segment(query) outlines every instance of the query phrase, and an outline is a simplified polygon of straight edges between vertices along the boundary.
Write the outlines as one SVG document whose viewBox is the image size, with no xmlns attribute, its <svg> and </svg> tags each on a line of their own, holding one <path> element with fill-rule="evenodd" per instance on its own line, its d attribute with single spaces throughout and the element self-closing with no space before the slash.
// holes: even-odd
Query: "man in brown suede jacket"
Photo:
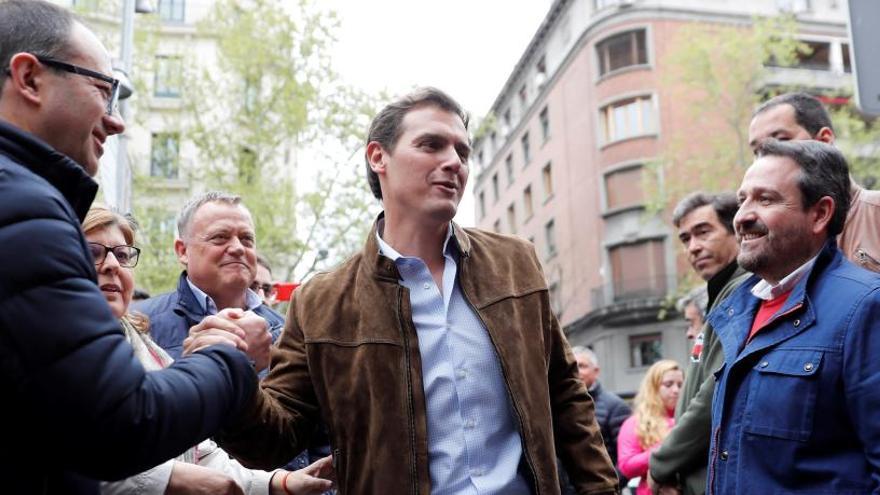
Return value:
<svg viewBox="0 0 880 495">
<path fill-rule="evenodd" d="M 469 141 L 466 114 L 452 98 L 433 88 L 423 88 L 386 106 L 372 122 L 366 144 L 367 176 L 374 194 L 384 207 L 362 250 L 332 272 L 319 275 L 298 290 L 290 309 L 286 328 L 271 358 L 271 369 L 252 405 L 234 428 L 225 432 L 220 443 L 247 464 L 269 468 L 283 463 L 304 447 L 318 419 L 328 425 L 340 492 L 358 494 L 522 493 L 555 494 L 559 492 L 555 458 L 560 457 L 578 494 L 616 494 L 617 480 L 594 417 L 593 404 L 577 374 L 575 359 L 550 308 L 547 285 L 532 245 L 517 238 L 460 227 L 452 222 L 468 178 Z"/>
</svg>

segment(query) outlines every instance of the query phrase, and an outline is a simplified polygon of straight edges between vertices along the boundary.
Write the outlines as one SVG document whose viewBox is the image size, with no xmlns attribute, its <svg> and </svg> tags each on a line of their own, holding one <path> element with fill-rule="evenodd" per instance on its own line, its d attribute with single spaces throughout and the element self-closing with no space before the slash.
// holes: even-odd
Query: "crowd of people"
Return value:
<svg viewBox="0 0 880 495">
<path fill-rule="evenodd" d="M 106 50 L 93 33 L 63 8 L 42 0 L 4 0 L 0 2 L 0 309 L 0 381 L 9 398 L 1 413 L 3 493 L 74 494 L 244 494 L 397 493 L 618 494 L 632 478 L 637 494 L 820 493 L 876 493 L 880 488 L 880 436 L 874 413 L 880 405 L 880 224 L 880 192 L 864 190 L 852 180 L 825 108 L 812 96 L 796 92 L 772 98 L 755 110 L 748 135 L 756 157 L 735 193 L 696 192 L 680 200 L 671 218 L 694 272 L 705 282 L 680 302 L 693 346 L 686 365 L 663 359 L 648 368 L 632 406 L 600 385 L 600 362 L 589 347 L 570 347 L 554 315 L 541 265 L 531 244 L 516 237 L 461 227 L 452 221 L 468 181 L 468 116 L 453 98 L 434 88 L 421 88 L 388 104 L 374 117 L 365 140 L 365 170 L 370 189 L 383 207 L 359 253 L 299 288 L 285 318 L 271 309 L 271 267 L 258 255 L 254 219 L 238 195 L 213 191 L 193 197 L 179 212 L 174 250 L 183 268 L 174 291 L 133 303 L 136 268 L 141 257 L 134 220 L 93 202 L 98 188 L 94 180 L 106 138 L 126 129 L 116 109 L 119 89 Z"/>
</svg>

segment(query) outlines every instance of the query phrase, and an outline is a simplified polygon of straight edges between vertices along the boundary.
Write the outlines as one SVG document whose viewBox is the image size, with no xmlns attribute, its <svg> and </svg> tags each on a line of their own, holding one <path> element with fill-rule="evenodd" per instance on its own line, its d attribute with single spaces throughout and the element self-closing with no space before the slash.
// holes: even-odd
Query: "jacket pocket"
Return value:
<svg viewBox="0 0 880 495">
<path fill-rule="evenodd" d="M 820 371 L 823 359 L 823 352 L 819 350 L 805 349 L 790 350 L 778 349 L 763 356 L 754 367 L 752 379 L 756 382 L 750 391 L 744 424 L 744 430 L 748 433 L 804 442 L 810 438 L 813 430 L 816 400 L 819 387 Z"/>
</svg>

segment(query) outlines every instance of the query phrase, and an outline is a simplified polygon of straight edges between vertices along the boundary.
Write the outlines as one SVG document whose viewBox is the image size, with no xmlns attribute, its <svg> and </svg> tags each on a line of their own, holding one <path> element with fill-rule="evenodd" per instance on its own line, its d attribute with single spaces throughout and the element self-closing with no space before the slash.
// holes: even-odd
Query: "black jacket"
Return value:
<svg viewBox="0 0 880 495">
<path fill-rule="evenodd" d="M 146 373 L 135 357 L 96 283 L 96 272 L 79 226 L 98 189 L 80 166 L 33 136 L 0 120 L 0 384 L 4 397 L 0 413 L 0 474 L 3 493 L 98 493 L 96 479 L 118 479 L 141 471 L 177 455 L 214 432 L 232 418 L 255 392 L 256 378 L 245 355 L 231 348 L 215 346 L 187 358 L 160 372 Z"/>
</svg>

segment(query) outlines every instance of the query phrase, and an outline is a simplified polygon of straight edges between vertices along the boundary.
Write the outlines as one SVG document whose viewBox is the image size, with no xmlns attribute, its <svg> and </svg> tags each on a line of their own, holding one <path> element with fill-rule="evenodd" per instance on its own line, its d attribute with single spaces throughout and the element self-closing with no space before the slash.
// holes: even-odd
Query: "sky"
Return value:
<svg viewBox="0 0 880 495">
<path fill-rule="evenodd" d="M 385 90 L 392 95 L 401 95 L 418 86 L 435 86 L 450 94 L 476 119 L 486 114 L 548 11 L 552 0 L 528 0 L 517 2 L 496 0 L 321 0 L 321 6 L 336 11 L 340 22 L 333 61 L 335 68 L 346 82 L 367 91 L 376 92 Z M 456 219 L 461 225 L 474 226 L 474 205 L 472 189 L 476 177 L 472 175 Z"/>
</svg>

